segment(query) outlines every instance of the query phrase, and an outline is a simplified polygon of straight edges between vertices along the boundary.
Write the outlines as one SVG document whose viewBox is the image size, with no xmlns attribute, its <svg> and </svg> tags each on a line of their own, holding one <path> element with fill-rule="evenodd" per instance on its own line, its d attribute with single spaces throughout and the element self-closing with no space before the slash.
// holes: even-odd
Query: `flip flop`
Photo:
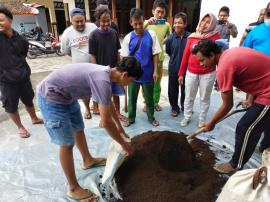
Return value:
<svg viewBox="0 0 270 202">
<path fill-rule="evenodd" d="M 88 194 L 84 196 L 75 196 L 71 194 L 73 193 L 69 192 L 71 191 L 67 192 L 67 197 L 71 200 L 80 201 L 85 199 L 89 199 L 89 202 L 96 202 L 97 200 L 97 196 L 95 195 L 87 189 L 84 190 L 87 190 Z"/>
<path fill-rule="evenodd" d="M 88 166 L 86 166 L 82 165 L 82 169 L 85 170 L 98 167 L 103 166 L 107 165 L 106 164 L 106 160 L 108 159 L 102 158 L 96 158 L 94 163 Z"/>
<path fill-rule="evenodd" d="M 135 121 L 130 122 L 132 121 L 127 121 L 125 122 L 124 122 L 123 126 L 125 127 L 129 127 L 130 125 L 135 123 Z"/>
<path fill-rule="evenodd" d="M 43 120 L 39 118 L 38 118 L 34 121 L 32 121 L 32 124 L 35 124 L 33 125 L 38 124 L 43 124 Z"/>
<path fill-rule="evenodd" d="M 93 111 L 93 114 L 96 115 L 100 115 L 100 112 L 98 111 Z"/>
<path fill-rule="evenodd" d="M 89 112 L 85 112 L 84 115 L 84 119 L 91 119 L 92 117 L 90 110 Z"/>
<path fill-rule="evenodd" d="M 161 124 L 156 120 L 154 120 L 151 124 L 155 127 L 159 126 Z"/>
<path fill-rule="evenodd" d="M 19 134 L 21 138 L 29 138 L 30 137 L 30 133 L 25 129 L 20 129 L 24 131 L 19 131 L 18 134 Z"/>
<path fill-rule="evenodd" d="M 173 117 L 177 117 L 179 114 L 179 112 L 173 110 L 172 112 L 171 110 L 171 116 Z"/>
</svg>

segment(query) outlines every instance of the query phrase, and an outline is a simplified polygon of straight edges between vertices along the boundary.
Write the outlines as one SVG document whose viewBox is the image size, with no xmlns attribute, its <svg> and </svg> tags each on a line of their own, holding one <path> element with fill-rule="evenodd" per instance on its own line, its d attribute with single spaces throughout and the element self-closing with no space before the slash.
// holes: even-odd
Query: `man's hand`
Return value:
<svg viewBox="0 0 270 202">
<path fill-rule="evenodd" d="M 215 126 L 215 125 L 210 122 L 209 122 L 205 124 L 204 128 L 204 132 L 208 132 L 213 130 Z"/>
<path fill-rule="evenodd" d="M 178 79 L 179 84 L 182 85 L 184 84 L 184 80 L 183 76 L 179 76 Z"/>
<path fill-rule="evenodd" d="M 158 79 L 158 73 L 155 71 L 153 75 L 154 82 L 155 81 L 159 80 Z"/>
<path fill-rule="evenodd" d="M 126 151 L 128 156 L 132 155 L 135 151 L 130 142 L 123 142 L 125 143 L 121 143 L 123 144 L 121 145 L 124 150 Z"/>
<path fill-rule="evenodd" d="M 240 101 L 240 102 L 243 108 L 247 108 L 251 106 L 252 104 L 253 103 L 249 100 L 244 100 Z"/>
</svg>

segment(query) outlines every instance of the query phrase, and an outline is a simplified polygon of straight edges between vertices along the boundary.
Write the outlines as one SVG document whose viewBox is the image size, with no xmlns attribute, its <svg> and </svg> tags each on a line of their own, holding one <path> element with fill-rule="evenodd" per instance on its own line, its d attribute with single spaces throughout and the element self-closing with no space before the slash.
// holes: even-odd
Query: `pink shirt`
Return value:
<svg viewBox="0 0 270 202">
<path fill-rule="evenodd" d="M 226 92 L 232 89 L 234 86 L 247 93 L 255 96 L 255 102 L 259 104 L 266 105 L 270 105 L 270 57 L 265 54 L 249 48 L 237 47 L 238 48 L 233 48 L 226 51 L 221 55 L 217 69 L 217 79 L 219 87 L 222 92 Z"/>
</svg>

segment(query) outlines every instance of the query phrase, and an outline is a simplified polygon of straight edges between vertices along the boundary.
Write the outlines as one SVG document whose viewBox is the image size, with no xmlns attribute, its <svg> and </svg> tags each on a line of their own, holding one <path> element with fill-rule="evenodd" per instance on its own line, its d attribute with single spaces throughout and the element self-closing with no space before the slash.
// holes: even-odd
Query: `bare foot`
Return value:
<svg viewBox="0 0 270 202">
<path fill-rule="evenodd" d="M 32 118 L 32 124 L 43 124 L 43 120 L 41 118 L 35 117 L 36 118 Z"/>
<path fill-rule="evenodd" d="M 19 128 L 18 134 L 19 134 L 21 138 L 29 138 L 30 137 L 30 133 L 24 128 Z"/>
</svg>

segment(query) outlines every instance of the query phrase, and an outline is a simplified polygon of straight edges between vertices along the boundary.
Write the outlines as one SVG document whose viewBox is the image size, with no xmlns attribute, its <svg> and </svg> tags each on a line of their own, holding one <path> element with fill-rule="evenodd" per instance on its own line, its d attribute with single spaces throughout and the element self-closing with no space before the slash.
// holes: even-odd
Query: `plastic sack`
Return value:
<svg viewBox="0 0 270 202">
<path fill-rule="evenodd" d="M 216 201 L 217 202 L 269 202 L 270 198 L 270 179 L 269 175 L 270 169 L 270 148 L 264 151 L 262 158 L 262 167 L 258 169 L 249 169 L 241 171 L 236 172 L 235 174 L 231 176 L 223 188 L 221 193 Z"/>
<path fill-rule="evenodd" d="M 127 154 L 126 153 L 123 149 L 121 145 L 115 141 L 113 141 L 110 146 L 109 149 L 106 164 L 105 169 L 101 182 L 104 186 L 105 185 L 111 182 L 117 170 L 121 165 L 124 161 L 125 158 Z M 125 137 L 122 134 L 122 136 L 126 142 L 130 142 L 131 141 L 130 139 Z"/>
</svg>

